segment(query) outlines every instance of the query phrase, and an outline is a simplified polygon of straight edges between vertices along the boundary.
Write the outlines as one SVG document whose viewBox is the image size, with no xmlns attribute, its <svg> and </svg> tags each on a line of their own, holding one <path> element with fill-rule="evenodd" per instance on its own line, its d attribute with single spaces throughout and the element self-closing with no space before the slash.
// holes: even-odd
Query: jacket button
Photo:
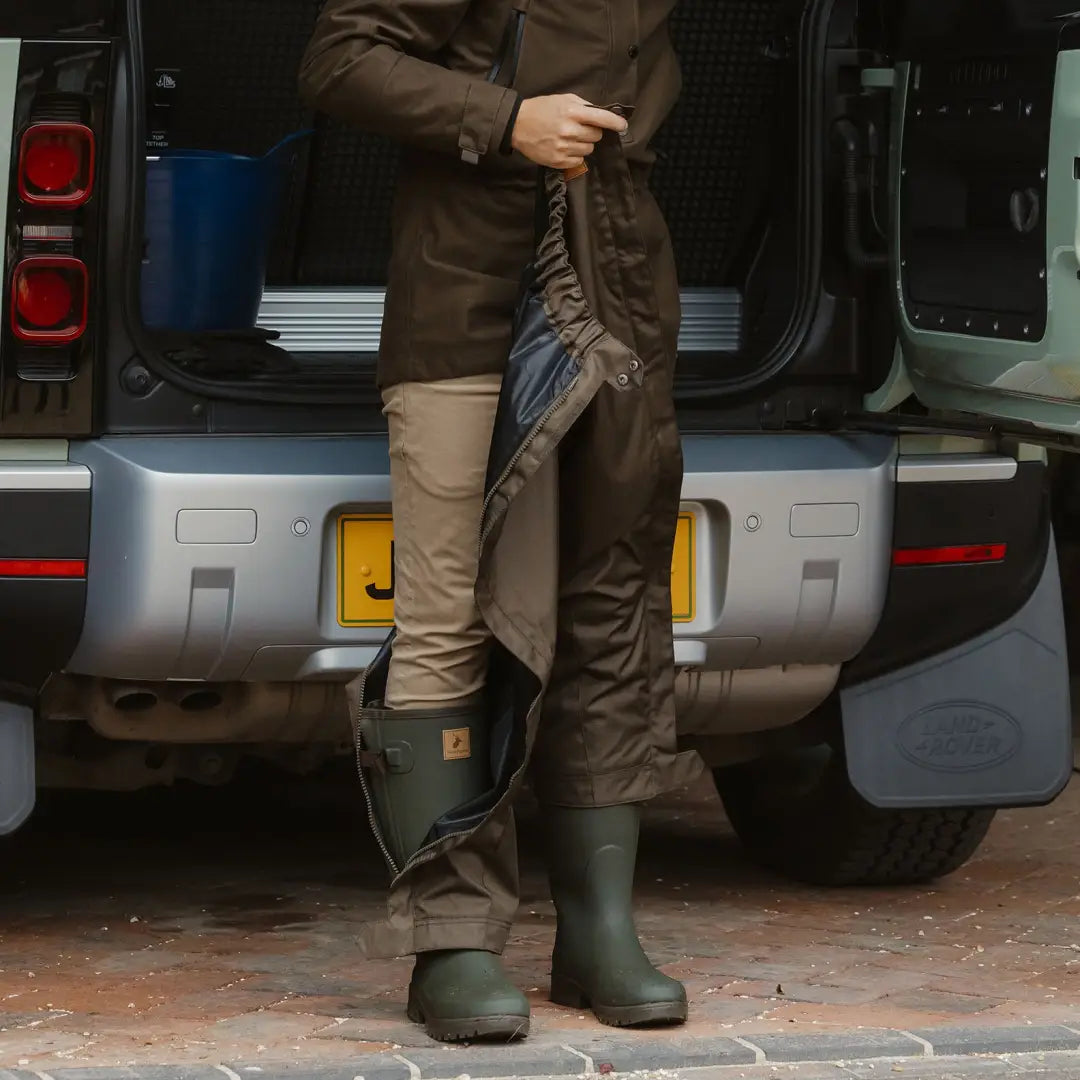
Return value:
<svg viewBox="0 0 1080 1080">
<path fill-rule="evenodd" d="M 638 58 L 640 50 L 638 45 L 634 44 L 628 47 L 628 55 L 631 60 L 635 60 Z"/>
<path fill-rule="evenodd" d="M 617 382 L 619 386 L 626 387 L 629 383 L 629 377 L 624 373 L 620 373 L 617 378 Z"/>
</svg>

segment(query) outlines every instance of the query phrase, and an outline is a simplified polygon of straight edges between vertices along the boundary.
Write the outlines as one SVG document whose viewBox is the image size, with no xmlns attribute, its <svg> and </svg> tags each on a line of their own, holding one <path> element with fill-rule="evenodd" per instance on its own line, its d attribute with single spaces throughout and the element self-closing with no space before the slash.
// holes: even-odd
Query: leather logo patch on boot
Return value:
<svg viewBox="0 0 1080 1080">
<path fill-rule="evenodd" d="M 449 761 L 468 759 L 471 755 L 471 740 L 469 727 L 458 729 L 445 729 L 442 733 L 444 760 Z"/>
</svg>

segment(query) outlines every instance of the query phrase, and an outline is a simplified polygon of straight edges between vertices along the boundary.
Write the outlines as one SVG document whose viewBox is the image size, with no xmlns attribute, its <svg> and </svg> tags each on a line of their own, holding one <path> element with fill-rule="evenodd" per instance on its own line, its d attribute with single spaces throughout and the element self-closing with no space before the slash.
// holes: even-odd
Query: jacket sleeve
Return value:
<svg viewBox="0 0 1080 1080">
<path fill-rule="evenodd" d="M 320 15 L 300 69 L 300 93 L 308 106 L 372 132 L 428 149 L 456 154 L 475 164 L 484 154 L 497 153 L 507 134 L 518 96 L 514 91 L 445 67 L 432 60 L 451 38 L 473 0 L 328 0 Z"/>
</svg>

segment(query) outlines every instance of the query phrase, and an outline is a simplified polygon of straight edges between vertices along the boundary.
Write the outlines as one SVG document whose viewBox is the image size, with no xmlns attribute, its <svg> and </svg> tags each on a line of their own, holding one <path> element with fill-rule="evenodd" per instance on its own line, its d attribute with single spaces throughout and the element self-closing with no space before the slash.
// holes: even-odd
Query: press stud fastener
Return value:
<svg viewBox="0 0 1080 1080">
<path fill-rule="evenodd" d="M 636 372 L 639 368 L 640 364 L 638 360 L 635 359 L 630 361 L 629 367 L 632 372 Z"/>
<path fill-rule="evenodd" d="M 629 382 L 629 376 L 624 373 L 620 373 L 617 378 L 617 381 L 620 386 L 627 386 Z"/>
</svg>

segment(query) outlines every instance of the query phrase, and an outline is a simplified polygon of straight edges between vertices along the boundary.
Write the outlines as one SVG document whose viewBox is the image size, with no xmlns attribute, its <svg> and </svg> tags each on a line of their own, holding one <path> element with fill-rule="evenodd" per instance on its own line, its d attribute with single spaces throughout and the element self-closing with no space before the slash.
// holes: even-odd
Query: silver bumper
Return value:
<svg viewBox="0 0 1080 1080">
<path fill-rule="evenodd" d="M 93 509 L 86 621 L 69 672 L 126 680 L 290 681 L 343 678 L 366 666 L 386 630 L 341 627 L 337 619 L 337 518 L 341 513 L 389 510 L 389 482 L 383 437 L 327 437 L 112 437 L 71 446 L 71 460 L 85 465 L 93 475 Z M 687 437 L 684 505 L 698 516 L 695 562 L 697 601 L 694 621 L 677 626 L 676 664 L 707 670 L 838 664 L 859 652 L 875 627 L 884 604 L 896 465 L 893 439 L 746 435 Z"/>
</svg>

